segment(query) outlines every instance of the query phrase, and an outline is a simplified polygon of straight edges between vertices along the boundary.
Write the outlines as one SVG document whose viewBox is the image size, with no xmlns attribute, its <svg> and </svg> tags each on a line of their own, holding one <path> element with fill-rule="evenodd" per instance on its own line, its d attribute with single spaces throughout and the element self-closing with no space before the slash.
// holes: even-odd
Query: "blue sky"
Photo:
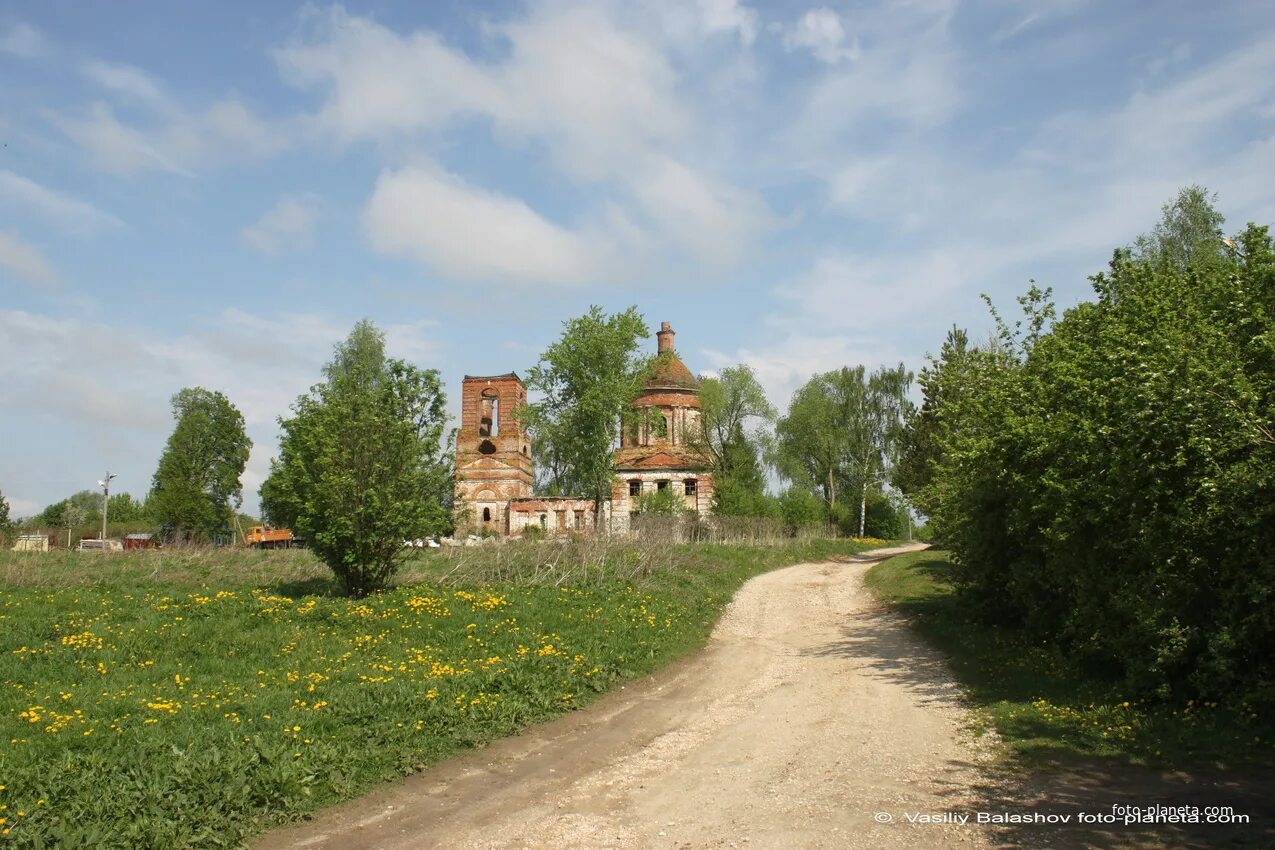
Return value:
<svg viewBox="0 0 1275 850">
<path fill-rule="evenodd" d="M 987 333 L 982 291 L 1008 307 L 1034 277 L 1068 305 L 1088 296 L 1087 275 L 1102 269 L 1113 248 L 1149 228 L 1178 188 L 1195 181 L 1215 191 L 1231 228 L 1275 221 L 1275 6 L 1262 3 L 1011 2 L 751 3 L 735 0 L 523 3 L 379 2 L 346 5 L 158 1 L 115 4 L 8 3 L 0 16 L 0 488 L 20 516 L 118 471 L 117 489 L 143 495 L 172 424 L 168 399 L 185 385 L 221 389 L 244 411 L 255 446 L 244 481 L 249 509 L 277 444 L 275 420 L 319 374 L 319 367 L 357 319 L 368 316 L 387 332 L 392 353 L 443 371 L 454 409 L 461 375 L 526 370 L 569 318 L 597 303 L 614 310 L 636 303 L 652 325 L 671 320 L 683 358 L 696 372 L 749 362 L 780 408 L 809 374 L 847 364 L 922 363 L 953 323 Z"/>
</svg>

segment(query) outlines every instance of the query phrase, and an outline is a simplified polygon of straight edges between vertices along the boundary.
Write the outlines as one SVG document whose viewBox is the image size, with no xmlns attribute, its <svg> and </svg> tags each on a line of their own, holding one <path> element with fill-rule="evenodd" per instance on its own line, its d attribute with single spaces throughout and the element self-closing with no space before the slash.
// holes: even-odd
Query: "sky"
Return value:
<svg viewBox="0 0 1275 850">
<path fill-rule="evenodd" d="M 1194 182 L 1216 192 L 1230 230 L 1275 219 L 1275 5 L 1263 3 L 900 0 L 854 3 L 723 0 L 555 0 L 521 3 L 384 0 L 347 5 L 141 0 L 126 4 L 9 2 L 0 11 L 0 490 L 21 517 L 117 472 L 112 489 L 144 496 L 172 425 L 170 397 L 187 385 L 223 391 L 244 414 L 254 447 L 243 481 L 249 511 L 277 446 L 277 419 L 318 377 L 334 346 L 365 316 L 386 332 L 390 354 L 441 371 L 455 412 L 463 374 L 524 373 L 572 316 L 637 305 L 653 329 L 670 320 L 681 357 L 696 373 L 749 363 L 780 410 L 810 374 L 852 364 L 922 366 L 954 323 L 981 337 L 991 327 L 982 292 L 1008 313 L 1033 278 L 1066 307 L 1090 296 L 1088 276 L 1104 269 L 1113 249 L 1151 228 L 1177 189 Z"/>
</svg>

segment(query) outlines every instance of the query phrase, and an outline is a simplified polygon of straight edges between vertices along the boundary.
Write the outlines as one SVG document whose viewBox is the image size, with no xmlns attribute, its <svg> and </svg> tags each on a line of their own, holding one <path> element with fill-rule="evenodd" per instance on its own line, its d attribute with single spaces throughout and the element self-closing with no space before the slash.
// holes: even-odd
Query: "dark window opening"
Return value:
<svg viewBox="0 0 1275 850">
<path fill-rule="evenodd" d="M 664 491 L 668 489 L 669 481 L 657 481 L 657 491 Z"/>
<path fill-rule="evenodd" d="M 663 415 L 657 415 L 652 423 L 653 436 L 657 439 L 667 439 L 669 432 L 669 425 L 668 418 Z"/>
<path fill-rule="evenodd" d="M 485 507 L 483 510 L 483 522 L 486 523 L 491 521 L 491 513 L 490 508 Z"/>
<path fill-rule="evenodd" d="M 547 515 L 543 513 L 539 515 L 539 520 L 540 526 L 543 530 L 547 530 L 548 526 Z"/>
<path fill-rule="evenodd" d="M 499 432 L 499 400 L 491 388 L 483 391 L 480 401 L 479 424 L 479 436 L 496 436 Z"/>
<path fill-rule="evenodd" d="M 484 440 L 479 444 L 478 451 L 483 454 L 492 454 L 496 452 L 496 445 L 490 440 Z"/>
<path fill-rule="evenodd" d="M 695 496 L 697 493 L 697 479 L 686 479 L 684 482 L 684 491 L 686 496 Z"/>
<path fill-rule="evenodd" d="M 631 480 L 629 483 L 629 497 L 635 497 L 640 495 L 642 486 L 640 480 Z"/>
</svg>

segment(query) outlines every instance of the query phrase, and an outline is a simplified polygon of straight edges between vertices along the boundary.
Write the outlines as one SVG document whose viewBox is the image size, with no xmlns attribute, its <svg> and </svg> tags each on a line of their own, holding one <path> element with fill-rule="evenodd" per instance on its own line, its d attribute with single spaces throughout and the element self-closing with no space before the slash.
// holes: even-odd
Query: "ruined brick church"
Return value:
<svg viewBox="0 0 1275 850">
<path fill-rule="evenodd" d="M 529 438 L 512 414 L 527 401 L 526 387 L 515 372 L 492 376 L 464 376 L 461 425 L 457 438 L 455 500 L 458 535 L 483 531 L 504 536 L 519 535 L 531 525 L 551 535 L 590 531 L 594 525 L 593 501 L 585 498 L 536 496 L 533 492 L 533 463 Z M 656 368 L 632 406 L 651 412 L 638 427 L 623 429 L 621 445 L 615 452 L 612 498 L 603 505 L 601 520 L 613 532 L 626 532 L 640 494 L 670 489 L 683 499 L 688 509 L 707 517 L 713 501 L 713 481 L 710 465 L 688 438 L 698 426 L 701 405 L 697 379 L 675 354 L 673 329 L 665 321 L 657 334 L 659 357 Z"/>
</svg>

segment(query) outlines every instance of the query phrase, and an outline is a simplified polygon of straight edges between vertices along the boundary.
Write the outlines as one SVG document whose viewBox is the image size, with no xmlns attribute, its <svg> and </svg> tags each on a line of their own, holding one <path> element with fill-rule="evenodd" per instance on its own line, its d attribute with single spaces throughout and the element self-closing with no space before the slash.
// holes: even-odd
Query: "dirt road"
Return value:
<svg viewBox="0 0 1275 850">
<path fill-rule="evenodd" d="M 366 798 L 326 811 L 307 824 L 262 836 L 257 848 L 536 848 L 780 847 L 876 848 L 986 846 L 989 838 L 972 825 L 909 823 L 904 813 L 971 809 L 967 789 L 976 783 L 981 749 L 962 733 L 963 712 L 939 658 L 875 602 L 861 581 L 869 565 L 898 550 L 882 550 L 847 563 L 807 563 L 756 577 L 742 588 L 701 653 L 642 682 L 631 684 L 578 713 L 458 758 Z"/>
</svg>

